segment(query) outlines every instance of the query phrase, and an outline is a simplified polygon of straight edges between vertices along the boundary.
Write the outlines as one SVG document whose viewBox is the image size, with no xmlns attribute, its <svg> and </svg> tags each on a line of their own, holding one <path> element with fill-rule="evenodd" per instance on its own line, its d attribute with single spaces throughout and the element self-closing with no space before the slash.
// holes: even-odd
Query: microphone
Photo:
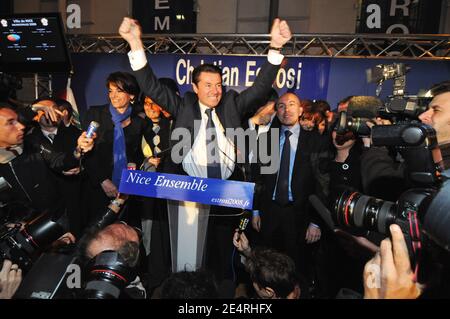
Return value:
<svg viewBox="0 0 450 319">
<path fill-rule="evenodd" d="M 86 137 L 88 138 L 92 138 L 94 134 L 100 126 L 98 122 L 94 121 L 91 121 L 87 129 Z"/>
<path fill-rule="evenodd" d="M 350 99 L 347 110 L 347 116 L 371 119 L 377 117 L 379 109 L 382 109 L 384 105 L 382 101 L 376 97 L 368 96 L 355 96 Z"/>
<path fill-rule="evenodd" d="M 245 210 L 242 215 L 239 224 L 238 229 L 238 233 L 240 234 L 245 231 L 246 228 L 252 216 L 252 214 L 250 211 L 246 210 Z"/>
</svg>

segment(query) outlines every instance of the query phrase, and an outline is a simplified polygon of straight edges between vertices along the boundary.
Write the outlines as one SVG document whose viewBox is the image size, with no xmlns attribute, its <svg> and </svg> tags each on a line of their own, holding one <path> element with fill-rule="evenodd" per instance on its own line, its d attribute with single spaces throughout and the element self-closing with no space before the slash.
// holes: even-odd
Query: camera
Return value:
<svg viewBox="0 0 450 319">
<path fill-rule="evenodd" d="M 23 228 L 21 224 L 16 224 L 12 227 L 8 224 L 2 225 L 0 232 L 0 262 L 7 258 L 19 266 L 26 273 L 32 266 L 33 262 L 43 250 L 49 246 L 53 242 L 67 232 L 62 225 L 62 219 L 55 221 L 51 214 L 43 213 L 27 224 Z"/>
<path fill-rule="evenodd" d="M 83 297 L 89 299 L 118 299 L 125 287 L 129 285 L 137 276 L 136 263 L 137 265 L 137 259 L 129 261 L 122 253 L 117 251 L 108 250 L 102 252 L 96 256 L 89 262 L 87 267 L 88 271 L 88 279 L 84 290 Z M 139 248 L 131 244 L 127 244 L 130 255 L 139 256 Z"/>
<path fill-rule="evenodd" d="M 374 126 L 371 133 L 372 141 L 375 146 L 395 146 L 404 158 L 407 176 L 414 186 L 402 194 L 395 203 L 368 196 L 348 189 L 343 191 L 332 203 L 332 218 L 335 223 L 349 230 L 358 230 L 373 231 L 383 234 L 389 234 L 389 226 L 394 223 L 400 226 L 404 234 L 412 265 L 416 263 L 422 243 L 422 233 L 427 234 L 427 238 L 431 239 L 441 247 L 450 250 L 450 213 L 450 195 L 450 182 L 445 173 L 450 174 L 450 170 L 442 173 L 443 169 L 439 164 L 440 152 L 438 146 L 435 129 L 425 124 L 419 123 L 404 123 L 395 125 L 379 126 Z"/>
<path fill-rule="evenodd" d="M 364 96 L 355 96 L 350 99 L 347 111 L 340 112 L 336 132 L 341 135 L 349 131 L 358 136 L 370 136 L 370 129 L 365 123 L 377 117 L 389 120 L 395 124 L 417 122 L 419 115 L 426 111 L 431 98 L 427 97 L 408 95 L 405 94 L 406 82 L 406 73 L 411 69 L 402 63 L 396 63 L 387 65 L 383 64 L 378 65 L 371 69 L 366 70 L 368 83 L 379 83 L 376 92 L 376 97 Z M 390 95 L 384 104 L 378 97 L 380 95 L 383 82 L 392 78 L 394 82 L 392 95 Z"/>
</svg>

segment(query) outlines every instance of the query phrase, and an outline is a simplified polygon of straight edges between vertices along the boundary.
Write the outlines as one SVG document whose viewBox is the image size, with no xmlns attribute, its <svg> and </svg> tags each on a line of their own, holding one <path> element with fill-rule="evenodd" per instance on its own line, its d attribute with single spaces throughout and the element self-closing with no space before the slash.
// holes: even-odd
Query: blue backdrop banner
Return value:
<svg viewBox="0 0 450 319">
<path fill-rule="evenodd" d="M 120 193 L 184 201 L 189 201 L 212 205 L 246 209 L 252 209 L 255 183 L 253 183 L 195 177 L 180 175 L 161 173 L 147 172 L 136 170 L 123 170 L 119 190 Z"/>
</svg>

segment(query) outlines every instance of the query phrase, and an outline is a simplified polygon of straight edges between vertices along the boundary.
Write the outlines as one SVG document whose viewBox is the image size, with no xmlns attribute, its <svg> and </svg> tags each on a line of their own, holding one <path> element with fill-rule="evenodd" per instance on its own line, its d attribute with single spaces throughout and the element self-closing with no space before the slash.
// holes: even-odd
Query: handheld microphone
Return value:
<svg viewBox="0 0 450 319">
<path fill-rule="evenodd" d="M 241 217 L 238 228 L 238 233 L 241 234 L 246 228 L 252 216 L 252 214 L 250 211 L 246 210 L 243 213 L 243 215 Z"/>
<path fill-rule="evenodd" d="M 92 138 L 94 134 L 100 126 L 98 122 L 94 121 L 91 121 L 87 129 L 86 137 L 88 138 Z"/>
</svg>

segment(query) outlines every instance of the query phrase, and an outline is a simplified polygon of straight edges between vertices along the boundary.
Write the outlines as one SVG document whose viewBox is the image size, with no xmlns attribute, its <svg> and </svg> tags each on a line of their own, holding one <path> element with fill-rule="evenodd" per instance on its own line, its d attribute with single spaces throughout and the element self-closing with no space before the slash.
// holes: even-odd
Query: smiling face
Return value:
<svg viewBox="0 0 450 319">
<path fill-rule="evenodd" d="M 197 95 L 200 102 L 208 107 L 212 108 L 216 107 L 219 103 L 221 99 L 222 95 L 222 79 L 220 74 L 208 72 L 201 72 L 198 79 L 198 83 L 193 85 L 193 90 Z"/>
<path fill-rule="evenodd" d="M 419 118 L 422 122 L 431 126 L 436 130 L 437 139 L 440 144 L 450 142 L 450 92 L 446 92 L 438 95 L 434 97 L 432 101 L 430 102 L 428 110 L 420 115 Z"/>
<path fill-rule="evenodd" d="M 291 127 L 298 123 L 299 118 L 302 113 L 302 109 L 300 101 L 298 97 L 294 94 L 290 93 L 286 93 L 280 97 L 276 105 L 276 113 L 279 120 L 282 124 L 286 126 Z"/>
<path fill-rule="evenodd" d="M 0 111 L 0 147 L 7 147 L 17 145 L 23 143 L 24 132 L 25 126 L 18 121 L 18 117 L 17 113 L 10 109 L 6 108 L 2 108 Z"/>
<path fill-rule="evenodd" d="M 161 114 L 161 107 L 150 99 L 149 97 L 146 97 L 144 103 L 144 110 L 147 117 L 153 121 L 158 121 Z"/>
<path fill-rule="evenodd" d="M 108 92 L 110 101 L 111 101 L 112 106 L 120 113 L 124 113 L 127 108 L 130 102 L 130 101 L 134 99 L 134 95 L 132 95 L 126 92 L 113 82 L 110 82 L 108 86 L 109 88 Z"/>
</svg>

